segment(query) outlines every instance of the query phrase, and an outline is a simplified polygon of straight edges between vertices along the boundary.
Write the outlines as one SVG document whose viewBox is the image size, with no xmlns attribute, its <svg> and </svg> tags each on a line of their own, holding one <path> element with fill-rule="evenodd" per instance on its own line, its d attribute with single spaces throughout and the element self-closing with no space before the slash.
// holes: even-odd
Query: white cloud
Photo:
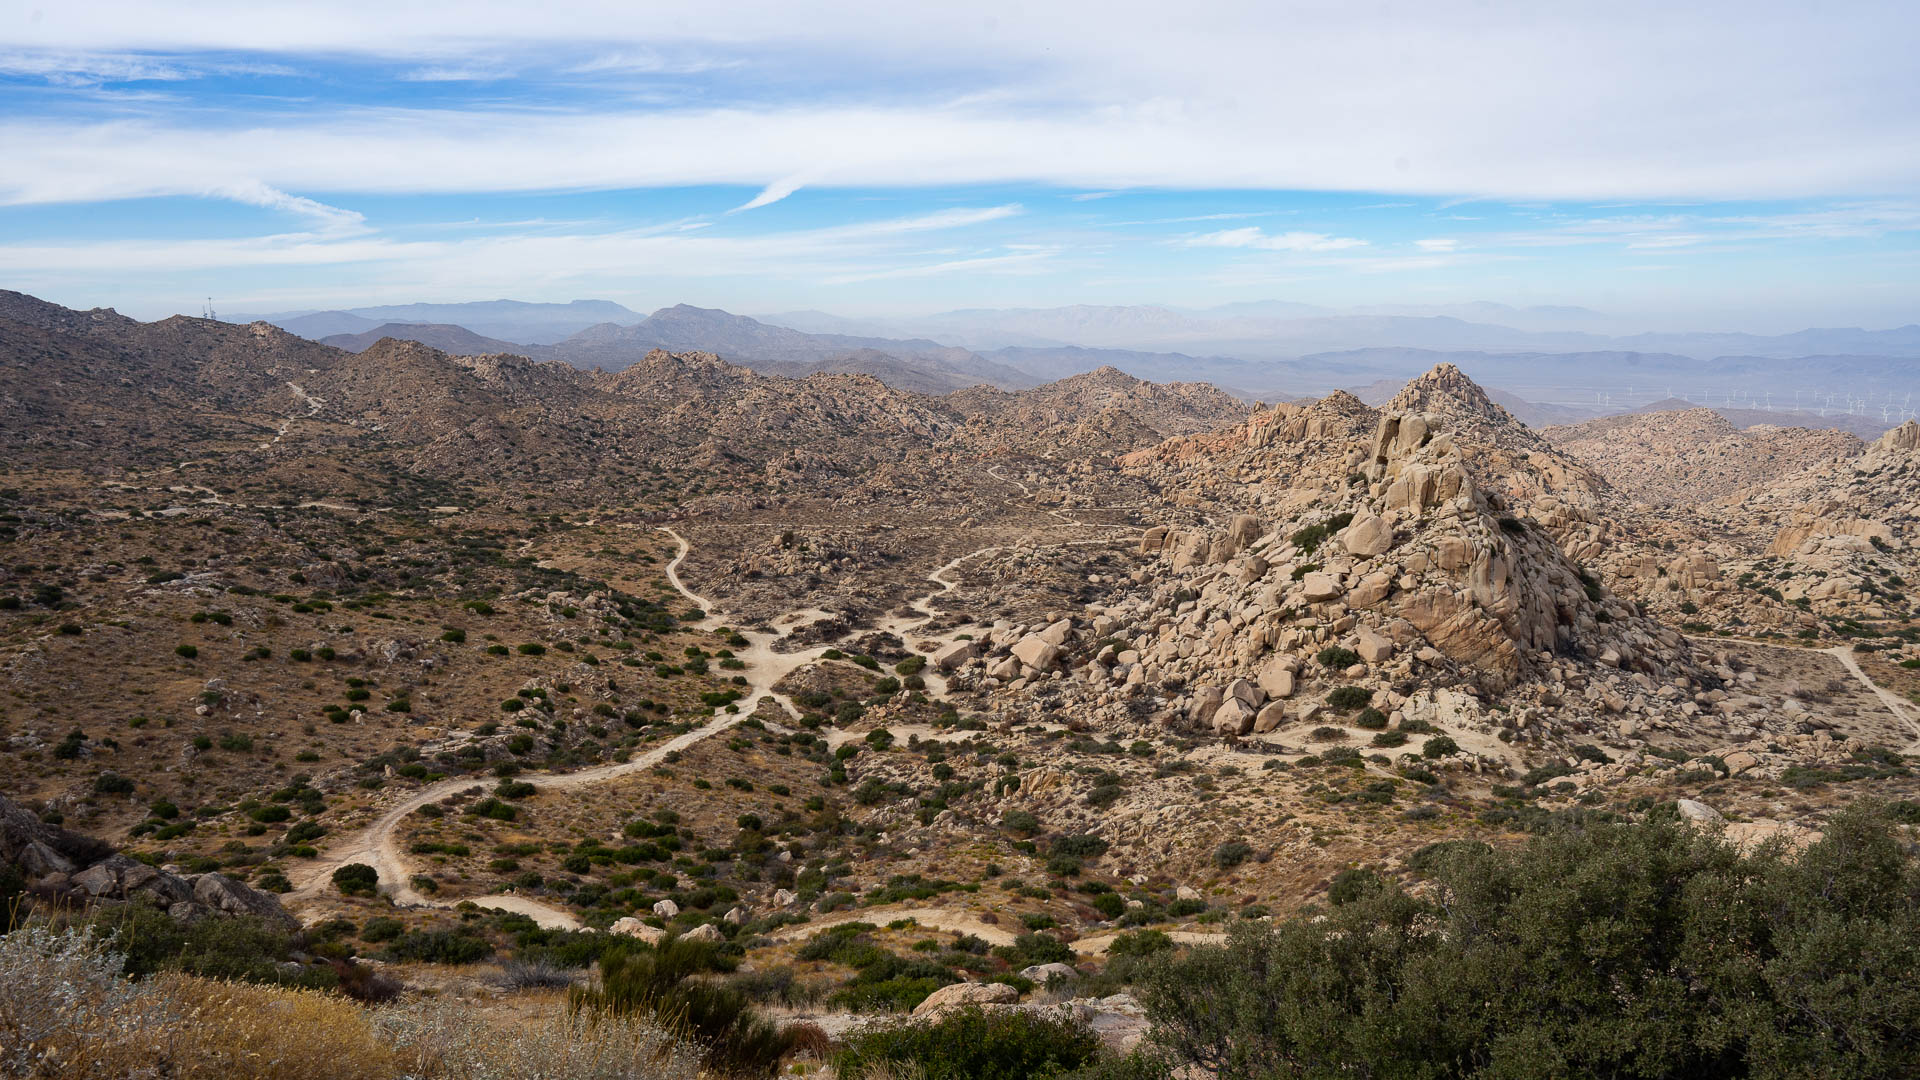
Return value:
<svg viewBox="0 0 1920 1080">
<path fill-rule="evenodd" d="M 1366 246 L 1365 240 L 1304 231 L 1292 231 L 1276 234 L 1268 234 L 1256 226 L 1204 234 L 1188 238 L 1184 242 L 1191 246 L 1242 248 L 1294 252 L 1330 252 Z"/>
<path fill-rule="evenodd" d="M 240 238 L 0 244 L 0 273 L 50 275 L 189 272 L 240 269 L 360 265 L 387 266 L 413 283 L 429 282 L 443 290 L 459 287 L 526 290 L 546 281 L 595 280 L 631 276 L 639 268 L 670 268 L 675 277 L 776 276 L 847 282 L 893 276 L 919 276 L 1039 261 L 1052 251 L 1021 251 L 1005 256 L 922 265 L 911 261 L 925 253 L 905 246 L 925 233 L 962 229 L 1014 216 L 1021 208 L 1011 206 L 962 208 L 819 228 L 731 236 L 687 229 L 685 222 L 599 232 L 529 232 L 404 242 L 349 229 Z M 278 208 L 285 194 L 257 189 L 222 193 L 229 197 Z"/>
<path fill-rule="evenodd" d="M 1675 4 L 1643 0 L 1490 6 L 1458 0 L 1385 0 L 1367 5 L 1202 3 L 1179 21 L 1142 2 L 993 0 L 954 6 L 893 4 L 587 0 L 534 9 L 517 0 L 471 0 L 451 19 L 443 6 L 349 0 L 290 5 L 238 0 L 69 0 L 15 31 L 12 55 L 265 55 L 323 67 L 333 57 L 400 57 L 443 72 L 481 71 L 499 55 L 552 60 L 579 77 L 627 71 L 681 76 L 731 65 L 779 72 L 708 97 L 736 107 L 647 114 L 613 93 L 566 110 L 282 115 L 238 148 L 207 145 L 232 138 L 231 119 L 192 111 L 123 128 L 132 152 L 120 162 L 99 154 L 66 164 L 41 142 L 64 139 L 73 125 L 9 127 L 11 187 L 50 191 L 180 189 L 188 155 L 240 156 L 264 182 L 289 190 L 386 191 L 487 191 L 721 183 L 761 185 L 820 166 L 815 184 L 901 186 L 1031 181 L 1083 192 L 1162 187 L 1328 190 L 1532 199 L 1744 198 L 1869 195 L 1920 188 L 1920 83 L 1912 78 L 1909 43 L 1920 33 L 1920 7 L 1862 0 L 1811 7 L 1793 0 Z"/>
<path fill-rule="evenodd" d="M 410 70 L 399 75 L 400 81 L 428 83 L 444 82 L 448 83 L 496 81 L 508 77 L 511 73 L 505 68 L 486 66 L 432 66 Z"/>
<path fill-rule="evenodd" d="M 767 185 L 753 199 L 727 212 L 734 213 L 759 208 L 783 200 L 797 191 L 804 185 L 804 179 L 799 176 L 793 176 Z"/>
<path fill-rule="evenodd" d="M 840 275 L 827 279 L 827 283 L 838 285 L 893 278 L 915 278 L 957 273 L 988 273 L 1029 272 L 1039 269 L 1038 265 L 1052 258 L 1057 253 L 1051 249 L 1030 251 L 1018 251 L 1010 254 L 978 257 Z"/>
<path fill-rule="evenodd" d="M 1460 242 L 1454 238 L 1426 238 L 1415 241 L 1415 245 L 1423 251 L 1441 253 L 1451 252 L 1457 249 Z"/>
<path fill-rule="evenodd" d="M 306 197 L 291 195 L 255 181 L 243 181 L 219 185 L 207 190 L 205 194 L 246 204 L 293 214 L 305 218 L 316 228 L 326 233 L 350 233 L 364 231 L 364 214 L 328 205 Z"/>
</svg>

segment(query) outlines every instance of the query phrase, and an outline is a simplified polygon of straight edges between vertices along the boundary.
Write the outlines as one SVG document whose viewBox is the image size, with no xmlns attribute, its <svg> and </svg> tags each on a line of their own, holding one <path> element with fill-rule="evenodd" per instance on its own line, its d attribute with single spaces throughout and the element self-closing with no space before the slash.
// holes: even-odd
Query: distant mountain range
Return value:
<svg viewBox="0 0 1920 1080">
<path fill-rule="evenodd" d="M 224 321 L 237 322 L 264 321 L 313 341 L 344 334 L 362 334 L 388 323 L 456 325 L 484 337 L 525 344 L 549 344 L 600 323 L 627 323 L 640 321 L 643 316 L 615 302 L 600 300 L 578 300 L 563 304 L 502 300 L 446 304 L 421 303 L 318 311 L 309 310 L 260 315 L 227 315 Z"/>
<path fill-rule="evenodd" d="M 754 318 L 683 304 L 644 316 L 608 301 L 536 304 L 502 300 L 467 304 L 421 304 L 274 315 L 264 319 L 295 333 L 358 352 L 385 336 L 416 341 L 456 354 L 515 353 L 590 369 L 621 371 L 654 350 L 710 352 L 767 374 L 802 376 L 815 371 L 872 375 L 897 388 L 938 394 L 977 384 L 1011 391 L 1109 366 L 1155 382 L 1207 382 L 1252 400 L 1281 401 L 1374 383 L 1392 387 L 1445 361 L 1511 398 L 1514 411 L 1534 424 L 1565 423 L 1626 411 L 1666 397 L 1765 414 L 1793 410 L 1896 421 L 1920 389 L 1920 325 L 1881 330 L 1811 329 L 1774 337 L 1732 333 L 1604 335 L 1565 327 L 1608 324 L 1607 316 L 1581 308 L 1514 308 L 1492 304 L 1364 309 L 1341 313 L 1283 301 L 1240 303 L 1199 311 L 1149 305 L 954 311 L 912 320 L 851 320 L 815 311 Z M 1522 326 L 1470 321 L 1462 315 L 1504 319 Z"/>
<path fill-rule="evenodd" d="M 1242 360 L 1295 359 L 1316 353 L 1382 347 L 1482 351 L 1672 353 L 1699 359 L 1736 355 L 1776 358 L 1844 354 L 1920 357 L 1920 324 L 1879 331 L 1850 328 L 1812 329 L 1776 336 L 1735 333 L 1623 333 L 1609 316 L 1579 307 L 1514 307 L 1490 303 L 1421 306 L 1379 305 L 1342 311 L 1276 301 L 1232 304 L 1200 311 L 1154 306 L 1074 306 L 1040 309 L 969 309 L 895 320 L 850 320 L 815 311 L 763 316 L 762 321 L 810 332 L 929 338 L 978 349 L 1072 345 L 1233 357 Z"/>
</svg>

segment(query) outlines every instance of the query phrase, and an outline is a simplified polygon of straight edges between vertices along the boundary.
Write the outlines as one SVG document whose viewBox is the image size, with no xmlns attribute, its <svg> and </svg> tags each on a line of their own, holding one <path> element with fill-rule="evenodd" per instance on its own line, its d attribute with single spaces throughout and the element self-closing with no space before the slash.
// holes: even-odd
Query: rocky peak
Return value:
<svg viewBox="0 0 1920 1080">
<path fill-rule="evenodd" d="M 1381 410 L 1389 414 L 1425 414 L 1440 417 L 1447 429 L 1471 440 L 1515 448 L 1540 449 L 1545 445 L 1507 410 L 1492 400 L 1482 388 L 1452 363 L 1441 363 L 1426 373 L 1410 381 Z"/>
<path fill-rule="evenodd" d="M 1920 421 L 1909 420 L 1898 427 L 1888 430 L 1876 444 L 1876 448 L 1883 450 L 1920 450 Z"/>
</svg>

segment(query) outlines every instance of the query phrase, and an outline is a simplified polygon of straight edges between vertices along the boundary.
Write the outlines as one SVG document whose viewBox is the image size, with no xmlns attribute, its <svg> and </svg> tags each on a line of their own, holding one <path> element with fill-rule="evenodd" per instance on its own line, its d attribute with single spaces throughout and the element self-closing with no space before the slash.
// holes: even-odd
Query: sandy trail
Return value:
<svg viewBox="0 0 1920 1080">
<path fill-rule="evenodd" d="M 1920 723 L 1914 719 L 1907 706 L 1896 694 L 1879 686 L 1866 674 L 1855 659 L 1850 646 L 1840 646 L 1825 651 L 1837 658 L 1850 673 L 1877 696 L 1893 715 L 1915 733 L 1916 741 L 1906 748 L 1906 753 L 1920 753 Z"/>
</svg>

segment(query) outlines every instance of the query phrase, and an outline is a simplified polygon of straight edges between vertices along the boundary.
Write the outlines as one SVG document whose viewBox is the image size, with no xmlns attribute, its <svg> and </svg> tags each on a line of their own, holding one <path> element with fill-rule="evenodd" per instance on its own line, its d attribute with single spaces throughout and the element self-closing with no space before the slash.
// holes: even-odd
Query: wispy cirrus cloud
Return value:
<svg viewBox="0 0 1920 1080">
<path fill-rule="evenodd" d="M 1190 246 L 1203 247 L 1243 248 L 1263 250 L 1293 252 L 1331 252 L 1367 246 L 1366 240 L 1314 232 L 1292 231 L 1269 235 L 1258 227 L 1245 227 L 1237 229 L 1224 230 L 1186 238 L 1183 242 Z"/>
<path fill-rule="evenodd" d="M 781 201 L 801 189 L 805 182 L 802 176 L 793 176 L 776 181 L 766 186 L 751 200 L 729 211 L 730 214 L 760 208 Z"/>
</svg>

